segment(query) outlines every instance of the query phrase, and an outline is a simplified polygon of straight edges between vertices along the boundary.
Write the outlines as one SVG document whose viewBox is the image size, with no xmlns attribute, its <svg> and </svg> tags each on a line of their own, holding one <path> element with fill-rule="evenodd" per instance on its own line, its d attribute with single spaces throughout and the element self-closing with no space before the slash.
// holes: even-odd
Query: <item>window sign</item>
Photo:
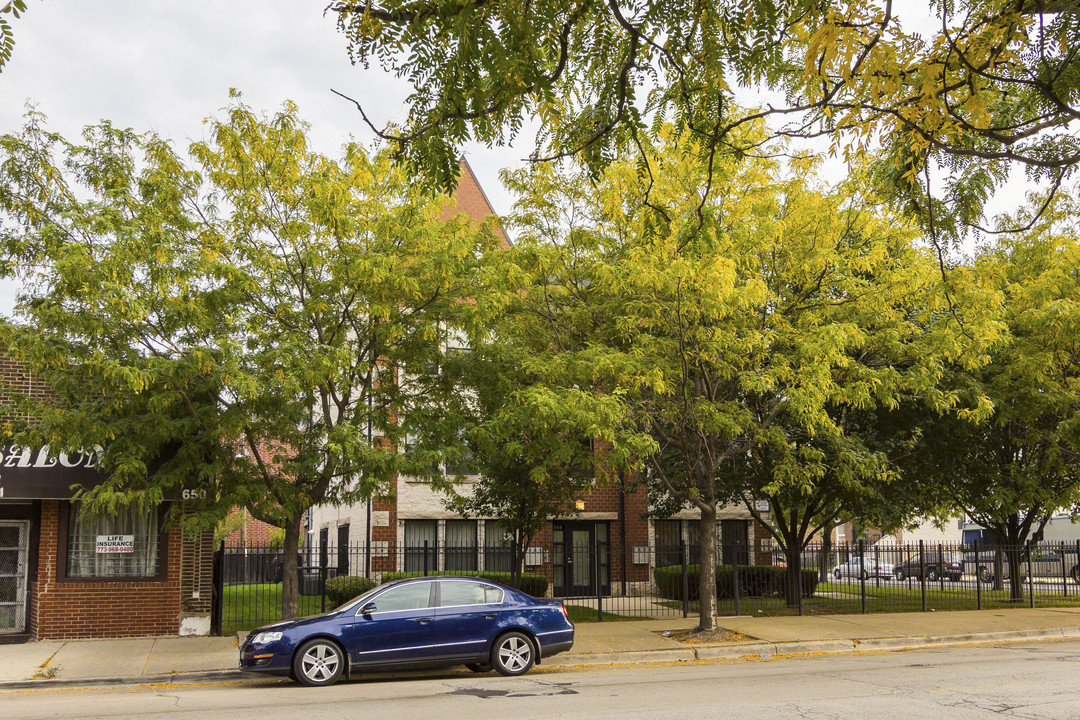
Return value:
<svg viewBox="0 0 1080 720">
<path fill-rule="evenodd" d="M 96 535 L 95 552 L 100 554 L 105 553 L 134 553 L 135 535 Z"/>
</svg>

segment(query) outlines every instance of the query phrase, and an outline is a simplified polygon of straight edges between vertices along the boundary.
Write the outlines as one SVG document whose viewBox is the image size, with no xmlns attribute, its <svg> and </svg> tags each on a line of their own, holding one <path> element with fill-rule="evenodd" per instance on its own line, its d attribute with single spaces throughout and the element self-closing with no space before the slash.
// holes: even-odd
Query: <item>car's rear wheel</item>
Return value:
<svg viewBox="0 0 1080 720">
<path fill-rule="evenodd" d="M 325 686 L 334 684 L 341 676 L 344 669 L 344 656 L 339 646 L 328 639 L 317 638 L 302 644 L 294 656 L 293 665 L 293 672 L 296 679 L 302 684 L 310 686 Z"/>
<path fill-rule="evenodd" d="M 513 631 L 500 636 L 493 647 L 491 653 L 491 664 L 498 673 L 505 676 L 515 676 L 525 674 L 533 665 L 535 661 L 535 649 L 530 639 L 522 633 Z"/>
<path fill-rule="evenodd" d="M 840 580 L 842 576 L 841 570 L 839 568 L 835 568 L 837 569 L 834 569 L 834 577 L 838 580 Z"/>
<path fill-rule="evenodd" d="M 939 576 L 938 572 L 936 568 L 929 568 L 926 573 L 928 582 L 933 582 L 937 580 Z"/>
<path fill-rule="evenodd" d="M 1072 577 L 1076 583 L 1080 584 L 1080 565 L 1072 567 L 1071 573 Z"/>
<path fill-rule="evenodd" d="M 989 583 L 993 581 L 993 576 L 989 569 L 984 567 L 980 572 L 980 579 L 982 583 Z"/>
<path fill-rule="evenodd" d="M 485 673 L 490 671 L 493 669 L 491 664 L 487 663 L 469 663 L 471 664 L 466 664 L 466 668 L 473 672 L 480 673 Z"/>
<path fill-rule="evenodd" d="M 907 578 L 904 570 L 898 568 L 894 570 L 894 575 L 897 581 L 902 581 Z"/>
</svg>

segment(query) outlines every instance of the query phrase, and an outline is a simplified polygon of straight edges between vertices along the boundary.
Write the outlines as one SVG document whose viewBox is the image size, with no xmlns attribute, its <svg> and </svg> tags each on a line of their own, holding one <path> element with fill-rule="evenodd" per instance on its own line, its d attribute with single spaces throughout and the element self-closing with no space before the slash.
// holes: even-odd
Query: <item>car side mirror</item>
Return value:
<svg viewBox="0 0 1080 720">
<path fill-rule="evenodd" d="M 373 612 L 377 610 L 377 608 L 374 602 L 369 602 L 362 607 L 360 611 L 364 616 L 369 616 Z"/>
</svg>

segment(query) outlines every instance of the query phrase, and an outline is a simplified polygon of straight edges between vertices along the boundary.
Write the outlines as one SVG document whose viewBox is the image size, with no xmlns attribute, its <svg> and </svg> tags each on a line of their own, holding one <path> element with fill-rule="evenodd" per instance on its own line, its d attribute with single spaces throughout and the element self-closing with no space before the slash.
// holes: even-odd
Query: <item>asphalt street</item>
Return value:
<svg viewBox="0 0 1080 720">
<path fill-rule="evenodd" d="M 307 689 L 286 681 L 261 681 L 230 684 L 166 685 L 0 692 L 0 716 L 6 720 L 48 718 L 221 718 L 226 719 L 319 718 L 503 718 L 737 718 L 823 718 L 969 720 L 980 718 L 1080 718 L 1080 683 L 1076 681 L 1080 651 L 1080 640 L 1065 640 L 954 647 L 851 655 L 812 656 L 720 662 L 662 663 L 571 670 L 550 668 L 515 679 L 457 671 L 411 675 L 408 679 L 384 675 L 354 680 L 329 688 Z"/>
</svg>

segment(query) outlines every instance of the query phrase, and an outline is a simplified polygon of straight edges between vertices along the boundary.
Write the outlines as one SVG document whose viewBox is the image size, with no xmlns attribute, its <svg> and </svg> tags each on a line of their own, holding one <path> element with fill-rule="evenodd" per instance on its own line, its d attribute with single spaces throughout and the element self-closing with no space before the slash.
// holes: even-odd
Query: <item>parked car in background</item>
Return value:
<svg viewBox="0 0 1080 720">
<path fill-rule="evenodd" d="M 1075 560 L 1075 552 L 1070 555 L 1067 551 L 1063 560 L 1061 549 L 1054 547 L 1046 547 L 1032 546 L 1030 564 L 1025 552 L 1020 563 L 1020 580 L 1027 581 L 1029 570 L 1034 577 L 1060 580 L 1067 576 L 1080 584 L 1080 567 Z M 996 551 L 979 551 L 979 579 L 985 583 L 993 582 L 996 572 Z M 1002 557 L 1002 569 L 1004 578 L 1008 579 L 1009 575 L 1008 559 Z M 969 563 L 975 563 L 974 552 L 964 554 Z"/>
<path fill-rule="evenodd" d="M 894 566 L 893 573 L 897 580 L 903 580 L 910 577 L 921 579 L 924 573 L 927 581 L 935 581 L 942 577 L 959 582 L 965 570 L 965 560 L 963 554 L 956 552 L 935 552 L 916 553 Z"/>
<path fill-rule="evenodd" d="M 545 658 L 572 648 L 575 630 L 561 601 L 540 599 L 488 580 L 448 576 L 412 578 L 377 587 L 329 613 L 277 623 L 253 630 L 240 646 L 240 670 L 289 676 L 305 685 L 326 686 L 356 671 L 422 667 L 439 667 L 462 664 L 479 673 L 494 670 L 503 675 L 522 675 Z"/>
<path fill-rule="evenodd" d="M 867 557 L 853 557 L 848 560 L 839 564 L 833 568 L 832 573 L 833 577 L 838 580 L 844 577 L 865 578 L 875 577 L 888 578 L 893 575 L 893 565 Z"/>
</svg>

